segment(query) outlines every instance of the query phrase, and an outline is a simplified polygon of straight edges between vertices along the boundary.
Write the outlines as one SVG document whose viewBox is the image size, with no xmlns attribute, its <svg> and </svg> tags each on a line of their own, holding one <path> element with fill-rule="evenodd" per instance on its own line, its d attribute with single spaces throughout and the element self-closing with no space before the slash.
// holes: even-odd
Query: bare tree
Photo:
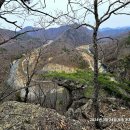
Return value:
<svg viewBox="0 0 130 130">
<path fill-rule="evenodd" d="M 47 8 L 46 1 L 46 0 L 43 1 L 39 0 L 35 1 L 29 0 L 17 0 L 13 1 L 11 0 L 7 1 L 5 0 L 1 0 L 0 3 L 0 20 L 8 25 L 8 24 L 12 26 L 16 33 L 15 35 L 7 39 L 2 39 L 4 40 L 0 41 L 0 45 L 1 45 L 13 39 L 15 39 L 20 36 L 25 34 L 26 33 L 30 32 L 39 31 L 40 29 L 31 30 L 23 32 L 18 32 L 18 29 L 22 29 L 26 21 L 31 21 L 32 24 L 34 24 L 38 23 L 40 19 L 43 19 L 44 21 L 44 28 L 48 27 L 56 22 L 60 17 L 66 15 L 64 14 L 55 14 L 55 12 L 46 11 L 46 6 Z M 15 18 L 12 21 L 11 16 Z M 33 18 L 33 20 L 29 20 Z M 11 17 L 8 17 L 9 16 Z"/>
<path fill-rule="evenodd" d="M 27 102 L 28 99 L 29 87 L 33 77 L 34 77 L 35 73 L 36 73 L 37 65 L 38 65 L 41 54 L 41 49 L 39 49 L 38 55 L 35 62 L 32 70 L 30 70 L 30 67 L 29 67 L 31 55 L 29 54 L 30 55 L 26 57 L 26 71 L 27 77 L 26 84 L 25 87 L 26 85 L 25 93 L 26 91 L 25 95 L 24 102 Z"/>
<path fill-rule="evenodd" d="M 112 15 L 117 14 L 115 15 L 120 14 L 120 11 L 124 11 L 123 15 L 124 14 L 129 14 L 127 13 L 126 13 L 125 8 L 129 6 L 130 5 L 130 1 L 128 0 L 94 0 L 92 1 L 88 0 L 80 1 L 68 0 L 68 13 L 70 10 L 71 14 L 68 16 L 75 19 L 73 20 L 76 21 L 80 23 L 80 26 L 76 27 L 78 28 L 82 26 L 85 26 L 91 28 L 93 31 L 92 38 L 93 42 L 94 54 L 93 59 L 94 57 L 94 77 L 93 81 L 94 85 L 94 95 L 93 99 L 94 113 L 94 118 L 98 119 L 100 116 L 99 105 L 98 101 L 99 99 L 99 95 L 100 87 L 98 79 L 99 75 L 98 58 L 99 60 L 98 51 L 98 44 L 100 39 L 105 39 L 103 38 L 99 38 L 98 36 L 98 32 L 101 25 L 106 21 L 112 16 Z M 102 129 L 102 127 L 99 121 L 95 121 L 95 123 L 96 128 L 98 128 Z M 82 13 L 82 17 L 80 13 L 80 17 L 75 17 L 75 14 L 78 14 L 79 10 L 80 11 L 84 12 Z M 90 18 L 88 17 L 93 18 L 94 24 L 90 24 L 93 23 L 88 21 L 88 19 Z M 103 6 L 107 7 L 105 8 L 102 13 L 102 10 Z M 81 22 L 80 20 L 81 18 Z"/>
<path fill-rule="evenodd" d="M 54 16 L 49 12 L 44 11 L 44 10 L 46 7 L 46 0 L 42 1 L 38 0 L 33 3 L 33 1 L 29 0 L 14 0 L 16 1 L 8 0 L 10 1 L 5 0 L 1 0 L 0 3 L 0 20 L 2 20 L 6 23 L 13 25 L 15 28 L 16 34 L 14 36 L 7 38 L 9 39 L 4 39 L 4 37 L 3 36 L 1 42 L 0 40 L 0 45 L 4 45 L 3 44 L 8 42 L 13 39 L 15 39 L 20 36 L 26 33 L 31 32 L 35 32 L 33 31 L 35 30 L 31 30 L 20 33 L 17 32 L 17 28 L 22 29 L 22 26 L 26 20 L 28 16 L 32 16 L 37 17 L 38 20 L 40 18 L 49 19 L 44 21 L 47 21 L 47 27 L 53 23 L 56 22 L 54 21 L 60 17 L 59 15 Z M 27 79 L 28 79 L 25 86 L 26 88 L 27 86 L 26 91 L 25 101 L 26 99 L 28 94 L 28 88 L 30 85 L 31 80 L 34 75 L 35 71 L 36 71 L 36 67 L 38 63 L 37 63 L 39 58 L 37 58 L 34 69 L 35 70 L 31 73 L 27 70 L 28 71 L 27 74 L 28 74 Z M 10 20 L 10 16 L 9 18 L 8 15 L 19 17 L 20 18 L 16 19 Z M 6 97 L 7 97 L 8 94 L 6 95 L 5 96 L 3 91 L 2 95 L 3 95 L 1 99 L 2 100 Z M 21 17 L 22 21 L 20 24 L 19 22 Z M 41 29 L 36 29 L 35 31 L 39 31 Z M 13 93 L 12 91 L 9 95 Z M 44 27 L 46 27 L 45 25 Z M 28 67 L 27 69 L 29 69 Z"/>
</svg>

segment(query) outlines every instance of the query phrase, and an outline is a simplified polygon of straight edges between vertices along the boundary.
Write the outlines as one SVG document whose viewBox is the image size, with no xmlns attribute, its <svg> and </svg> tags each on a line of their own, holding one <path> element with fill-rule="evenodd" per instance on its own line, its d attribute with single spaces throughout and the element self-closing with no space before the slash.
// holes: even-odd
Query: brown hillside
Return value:
<svg viewBox="0 0 130 130">
<path fill-rule="evenodd" d="M 55 43 L 44 45 L 41 49 L 41 54 L 40 59 L 38 65 L 38 70 L 49 71 L 67 71 L 65 72 L 75 71 L 77 69 L 88 69 L 90 65 L 90 59 L 92 62 L 92 58 L 87 53 L 87 49 L 85 53 L 84 48 L 86 48 L 86 46 L 85 45 L 81 47 L 75 48 L 70 44 L 66 44 L 61 42 L 53 42 Z M 31 57 L 30 60 L 30 67 L 32 62 L 33 64 L 36 61 L 38 53 L 39 53 L 38 49 L 37 49 L 33 51 L 35 52 L 31 52 L 31 56 L 28 54 L 29 57 Z"/>
</svg>

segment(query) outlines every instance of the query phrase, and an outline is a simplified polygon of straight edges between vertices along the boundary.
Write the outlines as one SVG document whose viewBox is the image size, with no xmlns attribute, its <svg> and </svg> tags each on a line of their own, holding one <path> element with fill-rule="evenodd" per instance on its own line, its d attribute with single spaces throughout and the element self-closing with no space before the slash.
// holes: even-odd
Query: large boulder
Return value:
<svg viewBox="0 0 130 130">
<path fill-rule="evenodd" d="M 52 83 L 45 84 L 41 84 L 43 85 L 41 86 L 30 87 L 29 89 L 28 98 L 28 102 L 37 103 L 48 108 L 51 108 L 57 110 L 57 111 L 62 113 L 66 112 L 66 110 L 68 106 L 70 101 L 70 97 L 69 93 L 67 89 L 61 86 L 56 85 L 56 84 L 54 85 L 53 81 Z M 25 95 L 26 94 L 25 89 L 22 89 L 20 94 L 19 96 L 21 99 L 21 101 L 24 101 Z"/>
</svg>

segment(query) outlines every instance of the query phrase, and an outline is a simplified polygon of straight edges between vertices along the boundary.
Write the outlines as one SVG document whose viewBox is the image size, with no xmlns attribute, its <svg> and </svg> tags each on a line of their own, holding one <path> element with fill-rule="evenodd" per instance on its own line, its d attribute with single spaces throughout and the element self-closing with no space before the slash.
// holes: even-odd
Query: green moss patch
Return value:
<svg viewBox="0 0 130 130">
<path fill-rule="evenodd" d="M 110 80 L 111 79 L 109 78 L 114 76 L 112 75 L 108 73 L 109 74 L 99 74 L 99 84 L 101 88 L 100 93 L 101 96 L 108 96 L 106 95 L 117 97 L 128 101 L 129 99 L 130 101 L 130 89 L 129 84 L 126 83 L 128 82 L 122 83 L 115 82 Z M 88 71 L 78 70 L 74 73 L 56 72 L 49 72 L 45 74 L 40 75 L 41 77 L 48 78 L 59 78 L 71 80 L 81 82 L 79 83 L 87 84 L 88 87 L 86 88 L 85 93 L 84 93 L 86 97 L 92 97 L 94 91 L 93 84 L 93 73 L 92 71 Z"/>
</svg>

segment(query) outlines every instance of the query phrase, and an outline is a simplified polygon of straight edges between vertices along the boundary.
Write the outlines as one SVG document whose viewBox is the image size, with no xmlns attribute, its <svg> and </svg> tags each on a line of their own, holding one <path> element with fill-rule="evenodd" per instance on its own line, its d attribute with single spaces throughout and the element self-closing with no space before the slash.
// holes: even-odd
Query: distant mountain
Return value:
<svg viewBox="0 0 130 130">
<path fill-rule="evenodd" d="M 8 42 L 1 46 L 2 47 L 9 51 L 11 53 L 19 53 L 22 49 L 22 51 L 29 50 L 32 48 L 36 48 L 40 46 L 45 43 L 44 40 L 51 40 L 62 43 L 62 42 L 65 44 L 70 44 L 76 46 L 84 45 L 88 44 L 92 42 L 92 31 L 85 27 L 81 27 L 77 29 L 77 27 L 80 25 L 76 24 L 72 24 L 74 25 L 66 25 L 55 28 L 46 29 L 42 28 L 35 28 L 30 26 L 26 27 L 20 31 L 19 32 L 15 32 L 10 30 L 2 29 L 0 29 L 0 40 L 1 42 L 10 38 L 21 32 L 25 32 L 30 30 L 34 30 L 33 32 L 29 32 L 14 39 Z M 120 28 L 104 28 L 99 30 L 99 33 L 100 37 L 103 36 L 109 36 L 118 38 L 127 36 L 129 31 L 130 31 L 130 27 L 124 27 Z M 107 43 L 110 41 L 103 41 Z M 35 31 L 38 29 L 39 29 L 39 31 Z M 14 50 L 16 51 L 13 51 Z"/>
<path fill-rule="evenodd" d="M 33 31 L 31 32 L 26 33 L 29 35 L 29 36 L 39 38 L 43 40 L 53 40 L 58 37 L 58 36 L 64 32 L 71 27 L 68 26 L 70 25 L 64 25 L 66 26 L 62 26 L 55 28 L 51 28 L 47 29 L 41 28 L 37 28 L 29 26 L 22 29 L 20 32 Z"/>
<path fill-rule="evenodd" d="M 116 28 L 104 28 L 99 30 L 99 33 L 103 36 L 105 36 L 116 37 L 127 33 L 130 32 L 130 27 L 120 27 Z"/>
<path fill-rule="evenodd" d="M 15 32 L 10 30 L 2 29 L 0 29 L 0 40 L 1 42 L 8 39 L 21 32 L 25 32 L 30 30 L 34 30 L 33 32 L 29 32 L 16 38 L 1 46 L 2 47 L 3 47 L 11 52 L 17 52 L 11 50 L 16 50 L 18 51 L 31 48 L 35 48 L 38 47 L 44 43 L 45 43 L 44 41 L 48 40 L 59 41 L 59 42 L 61 41 L 67 44 L 71 44 L 75 46 L 79 46 L 84 44 L 88 44 L 92 42 L 92 31 L 85 27 L 81 27 L 77 29 L 77 27 L 80 25 L 76 24 L 72 24 L 74 25 L 66 25 L 55 28 L 44 29 L 44 28 L 35 28 L 31 26 L 26 27 L 20 31 L 19 32 Z M 104 28 L 99 30 L 99 33 L 100 37 L 103 36 L 119 37 L 117 38 L 128 35 L 129 30 L 130 32 L 130 27 L 123 27 L 121 28 Z M 39 29 L 39 31 L 35 31 L 38 30 Z M 106 42 L 108 42 L 107 40 Z"/>
<path fill-rule="evenodd" d="M 60 42 L 61 41 L 65 43 L 67 43 L 71 44 L 75 46 L 78 46 L 86 44 L 90 44 L 92 41 L 92 31 L 88 29 L 85 27 L 81 27 L 77 29 L 76 30 L 76 26 L 74 27 L 75 26 L 71 26 L 71 27 L 59 36 L 56 40 Z"/>
<path fill-rule="evenodd" d="M 66 25 L 55 28 L 46 29 L 42 28 L 35 28 L 28 26 L 30 27 L 26 27 L 19 32 L 23 32 L 31 30 L 34 32 L 31 32 L 27 33 L 29 36 L 39 38 L 43 40 L 56 40 L 54 39 L 63 40 L 65 42 L 70 42 L 74 44 L 90 43 L 91 39 L 92 31 L 88 29 L 85 27 L 81 27 L 77 29 L 75 28 L 79 26 L 78 24 L 75 24 L 71 25 Z M 39 31 L 36 30 L 40 29 L 39 30 Z"/>
<path fill-rule="evenodd" d="M 44 42 L 40 41 L 42 40 L 37 38 L 32 38 L 32 37 L 26 34 L 21 35 L 17 37 L 14 39 L 8 40 L 18 34 L 20 32 L 17 32 L 9 30 L 4 29 L 0 29 L 0 43 L 5 42 L 3 41 L 9 40 L 9 41 L 1 45 L 0 46 L 0 50 L 2 47 L 2 50 L 6 50 L 6 52 L 12 55 L 18 55 L 27 51 L 28 49 L 28 51 L 34 48 L 36 48 L 42 45 L 43 45 Z M 1 54 L 1 50 L 0 52 Z"/>
<path fill-rule="evenodd" d="M 73 36 L 74 41 L 81 43 L 81 42 L 83 43 L 88 42 L 86 43 L 90 42 L 90 39 L 92 35 L 92 30 L 87 29 L 89 28 L 84 27 L 83 26 L 81 30 L 81 28 L 76 30 L 76 29 L 74 30 L 73 26 L 78 26 L 78 24 L 73 24 L 75 25 L 66 25 L 55 28 L 43 29 L 45 28 L 37 28 L 29 26 L 28 26 L 22 29 L 20 32 L 31 31 L 33 32 L 28 32 L 27 34 L 32 37 L 37 38 L 39 38 L 43 40 L 54 40 L 60 37 L 60 35 L 62 35 L 62 39 L 63 39 L 63 35 L 64 35 L 64 39 L 70 39 L 71 36 L 71 41 Z M 105 28 L 99 29 L 99 34 L 100 38 L 101 36 L 105 37 L 103 36 L 117 37 L 121 35 L 123 35 L 129 32 L 130 31 L 130 27 L 120 27 L 116 28 Z M 79 34 L 82 32 L 82 35 Z M 80 36 L 80 40 L 79 42 L 79 38 Z M 39 30 L 39 31 L 36 30 L 40 29 Z M 91 36 L 90 37 L 90 38 L 87 37 Z"/>
<path fill-rule="evenodd" d="M 0 42 L 4 42 L 3 41 L 8 39 L 14 36 L 15 34 L 15 32 L 10 30 L 4 29 L 0 29 Z"/>
</svg>

